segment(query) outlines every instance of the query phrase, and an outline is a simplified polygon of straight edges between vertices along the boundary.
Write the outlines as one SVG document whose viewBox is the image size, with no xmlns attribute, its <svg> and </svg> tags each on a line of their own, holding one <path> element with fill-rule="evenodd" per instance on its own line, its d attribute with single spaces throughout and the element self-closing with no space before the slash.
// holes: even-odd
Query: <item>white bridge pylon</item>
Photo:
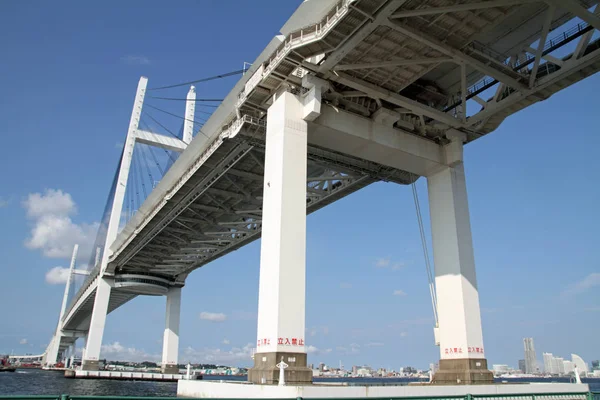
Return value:
<svg viewBox="0 0 600 400">
<path fill-rule="evenodd" d="M 170 151 L 183 152 L 193 138 L 196 93 L 194 85 L 190 87 L 186 100 L 183 134 L 181 139 L 171 137 L 140 129 L 139 125 L 148 81 L 147 77 L 141 77 L 138 84 L 129 126 L 120 164 L 110 216 L 106 230 L 106 238 L 102 248 L 97 248 L 96 265 L 100 271 L 95 281 L 95 297 L 88 331 L 75 331 L 63 329 L 72 275 L 88 275 L 89 271 L 82 271 L 75 269 L 78 247 L 75 245 L 61 308 L 57 329 L 44 354 L 44 365 L 51 366 L 62 360 L 66 362 L 74 353 L 75 340 L 81 337 L 85 339 L 85 346 L 82 357 L 82 368 L 87 369 L 97 369 L 106 317 L 112 288 L 114 287 L 114 278 L 104 275 L 110 254 L 110 247 L 117 236 L 136 142 Z M 178 360 L 179 314 L 180 306 L 180 287 L 174 287 L 167 292 L 167 325 L 165 331 L 164 369 L 167 364 L 176 367 Z"/>
<path fill-rule="evenodd" d="M 196 96 L 195 87 L 191 86 L 187 96 L 182 140 L 142 130 L 139 127 L 148 79 L 142 76 L 139 81 L 118 175 L 110 218 L 108 223 L 105 244 L 101 260 L 100 269 L 94 303 L 82 366 L 83 369 L 93 370 L 98 369 L 98 364 L 103 334 L 107 316 L 111 292 L 114 285 L 114 279 L 104 275 L 111 253 L 110 247 L 117 237 L 119 224 L 123 206 L 135 144 L 140 143 L 178 152 L 183 152 L 192 140 Z M 177 365 L 178 357 L 179 316 L 171 315 L 175 312 L 179 314 L 181 297 L 179 288 L 167 291 L 167 319 L 164 338 L 163 365 L 163 371 Z"/>
</svg>

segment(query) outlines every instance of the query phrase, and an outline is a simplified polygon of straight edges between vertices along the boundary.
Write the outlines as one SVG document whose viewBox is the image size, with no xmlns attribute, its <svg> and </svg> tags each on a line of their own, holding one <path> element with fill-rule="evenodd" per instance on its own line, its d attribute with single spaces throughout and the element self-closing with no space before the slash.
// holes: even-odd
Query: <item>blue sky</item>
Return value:
<svg viewBox="0 0 600 400">
<path fill-rule="evenodd" d="M 0 159 L 0 280 L 3 294 L 0 306 L 0 352 L 42 352 L 56 325 L 63 287 L 45 281 L 50 268 L 67 265 L 73 235 L 87 235 L 100 219 L 126 132 L 134 93 L 140 75 L 149 76 L 150 86 L 171 84 L 240 69 L 245 61 L 252 62 L 297 6 L 299 1 L 236 2 L 228 1 L 181 1 L 170 4 L 144 1 L 87 3 L 73 1 L 24 3 L 15 1 L 0 3 L 0 99 L 0 133 L 3 144 Z M 600 329 L 600 257 L 597 251 L 600 198 L 597 105 L 600 75 L 596 75 L 506 120 L 496 132 L 467 146 L 465 153 L 468 191 L 488 362 L 515 365 L 523 353 L 522 337 L 534 337 L 539 356 L 546 351 L 566 357 L 575 352 L 588 361 L 600 358 L 597 333 Z M 307 345 L 311 346 L 310 363 L 359 364 L 397 368 L 408 365 L 424 367 L 440 358 L 433 340 L 429 293 L 410 188 L 379 182 L 308 217 L 307 264 Z M 248 344 L 255 341 L 260 242 L 256 242 L 192 273 L 183 291 L 180 359 L 249 365 Z M 139 298 L 109 315 L 104 340 L 107 358 L 154 359 L 161 351 L 165 298 Z M 55 220 L 71 237 L 41 237 L 48 198 L 61 202 Z M 197 86 L 198 97 L 222 97 L 228 93 L 236 77 Z M 423 210 L 428 210 L 425 181 L 417 182 Z M 224 314 L 223 321 L 200 319 L 201 312 Z M 183 97 L 188 89 L 179 87 L 168 94 Z M 168 104 L 163 107 L 181 113 L 181 104 Z"/>
</svg>

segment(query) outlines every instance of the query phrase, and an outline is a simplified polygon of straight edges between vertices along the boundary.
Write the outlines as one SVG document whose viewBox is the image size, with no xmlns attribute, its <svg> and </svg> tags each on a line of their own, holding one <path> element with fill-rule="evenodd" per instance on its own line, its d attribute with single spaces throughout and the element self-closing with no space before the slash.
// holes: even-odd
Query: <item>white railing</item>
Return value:
<svg viewBox="0 0 600 400">
<path fill-rule="evenodd" d="M 350 10 L 350 5 L 357 0 L 340 0 L 321 21 L 300 29 L 289 34 L 271 56 L 268 61 L 263 64 L 249 80 L 244 89 L 240 92 L 236 106 L 238 108 L 244 103 L 251 92 L 258 84 L 271 74 L 271 73 L 291 51 L 294 48 L 319 40 L 329 32 Z"/>
</svg>

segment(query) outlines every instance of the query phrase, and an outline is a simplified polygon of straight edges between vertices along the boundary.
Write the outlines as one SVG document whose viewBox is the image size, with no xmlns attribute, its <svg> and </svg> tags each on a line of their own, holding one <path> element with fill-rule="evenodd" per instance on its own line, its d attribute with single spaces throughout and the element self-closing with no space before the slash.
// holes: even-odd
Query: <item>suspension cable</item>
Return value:
<svg viewBox="0 0 600 400">
<path fill-rule="evenodd" d="M 152 88 L 148 89 L 148 91 L 153 90 L 165 89 L 177 87 L 184 86 L 196 83 L 204 82 L 212 80 L 219 79 L 235 75 L 242 74 L 245 72 L 243 68 L 242 70 L 233 71 L 227 73 L 214 76 L 200 79 L 179 84 L 170 85 L 166 86 Z"/>
<path fill-rule="evenodd" d="M 425 262 L 430 294 L 431 298 L 434 317 L 436 327 L 439 326 L 437 303 L 437 298 L 435 290 L 435 283 L 432 271 L 424 228 L 416 184 L 416 180 L 411 184 L 413 197 L 420 234 Z"/>
</svg>

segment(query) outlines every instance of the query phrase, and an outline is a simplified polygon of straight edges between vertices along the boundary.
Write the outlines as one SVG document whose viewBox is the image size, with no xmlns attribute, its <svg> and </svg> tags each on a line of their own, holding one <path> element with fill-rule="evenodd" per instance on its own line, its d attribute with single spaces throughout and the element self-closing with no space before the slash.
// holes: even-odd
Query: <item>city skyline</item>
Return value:
<svg viewBox="0 0 600 400">
<path fill-rule="evenodd" d="M 97 5 L 76 4 L 63 11 L 42 2 L 34 9 L 13 1 L 0 16 L 0 37 L 9 38 L 4 49 L 7 62 L 0 64 L 0 84 L 10 104 L 0 109 L 0 126 L 7 150 L 0 161 L 4 173 L 0 196 L 0 250 L 4 256 L 0 268 L 4 297 L 13 300 L 0 306 L 0 320 L 6 321 L 0 334 L 0 353 L 43 352 L 56 326 L 68 260 L 73 244 L 90 249 L 123 144 L 136 84 L 141 75 L 147 75 L 152 85 L 167 85 L 240 69 L 245 61 L 253 61 L 300 2 L 261 1 L 271 11 L 267 17 L 255 3 L 240 4 L 234 16 L 226 2 L 204 3 L 183 2 L 167 6 L 151 2 L 145 8 L 123 3 L 110 12 Z M 554 354 L 579 354 L 587 360 L 599 358 L 598 347 L 600 288 L 599 260 L 595 250 L 598 231 L 600 187 L 596 184 L 600 161 L 596 155 L 600 137 L 592 134 L 597 127 L 595 97 L 600 87 L 599 74 L 505 120 L 497 131 L 465 147 L 465 164 L 486 354 L 489 363 L 513 364 L 523 356 L 522 337 L 535 337 L 538 349 L 552 349 Z M 387 366 L 412 365 L 421 368 L 439 360 L 439 348 L 434 345 L 434 323 L 411 188 L 378 182 L 307 217 L 307 304 L 306 339 L 309 363 L 337 363 Z M 191 274 L 183 290 L 180 359 L 248 365 L 255 342 L 258 288 L 259 242 L 255 242 Z M 108 316 L 101 357 L 109 359 L 159 360 L 164 328 L 165 297 L 137 298 Z M 198 97 L 223 98 L 236 80 L 232 78 L 197 85 Z M 430 239 L 426 184 L 423 178 L 417 182 L 427 239 Z M 168 37 L 145 24 L 133 30 L 131 20 L 154 21 L 163 18 Z M 231 28 L 216 41 L 211 32 L 220 31 L 224 20 L 230 21 Z M 198 15 L 196 24 L 180 23 L 185 15 Z M 574 341 L 572 326 L 586 326 Z M 90 254 L 82 250 L 79 265 L 87 264 Z M 179 122 L 160 119 L 176 132 Z M 170 110 L 181 115 L 181 104 L 173 104 Z M 186 87 L 172 96 L 185 96 Z M 111 21 L 109 32 L 101 21 Z"/>
</svg>

